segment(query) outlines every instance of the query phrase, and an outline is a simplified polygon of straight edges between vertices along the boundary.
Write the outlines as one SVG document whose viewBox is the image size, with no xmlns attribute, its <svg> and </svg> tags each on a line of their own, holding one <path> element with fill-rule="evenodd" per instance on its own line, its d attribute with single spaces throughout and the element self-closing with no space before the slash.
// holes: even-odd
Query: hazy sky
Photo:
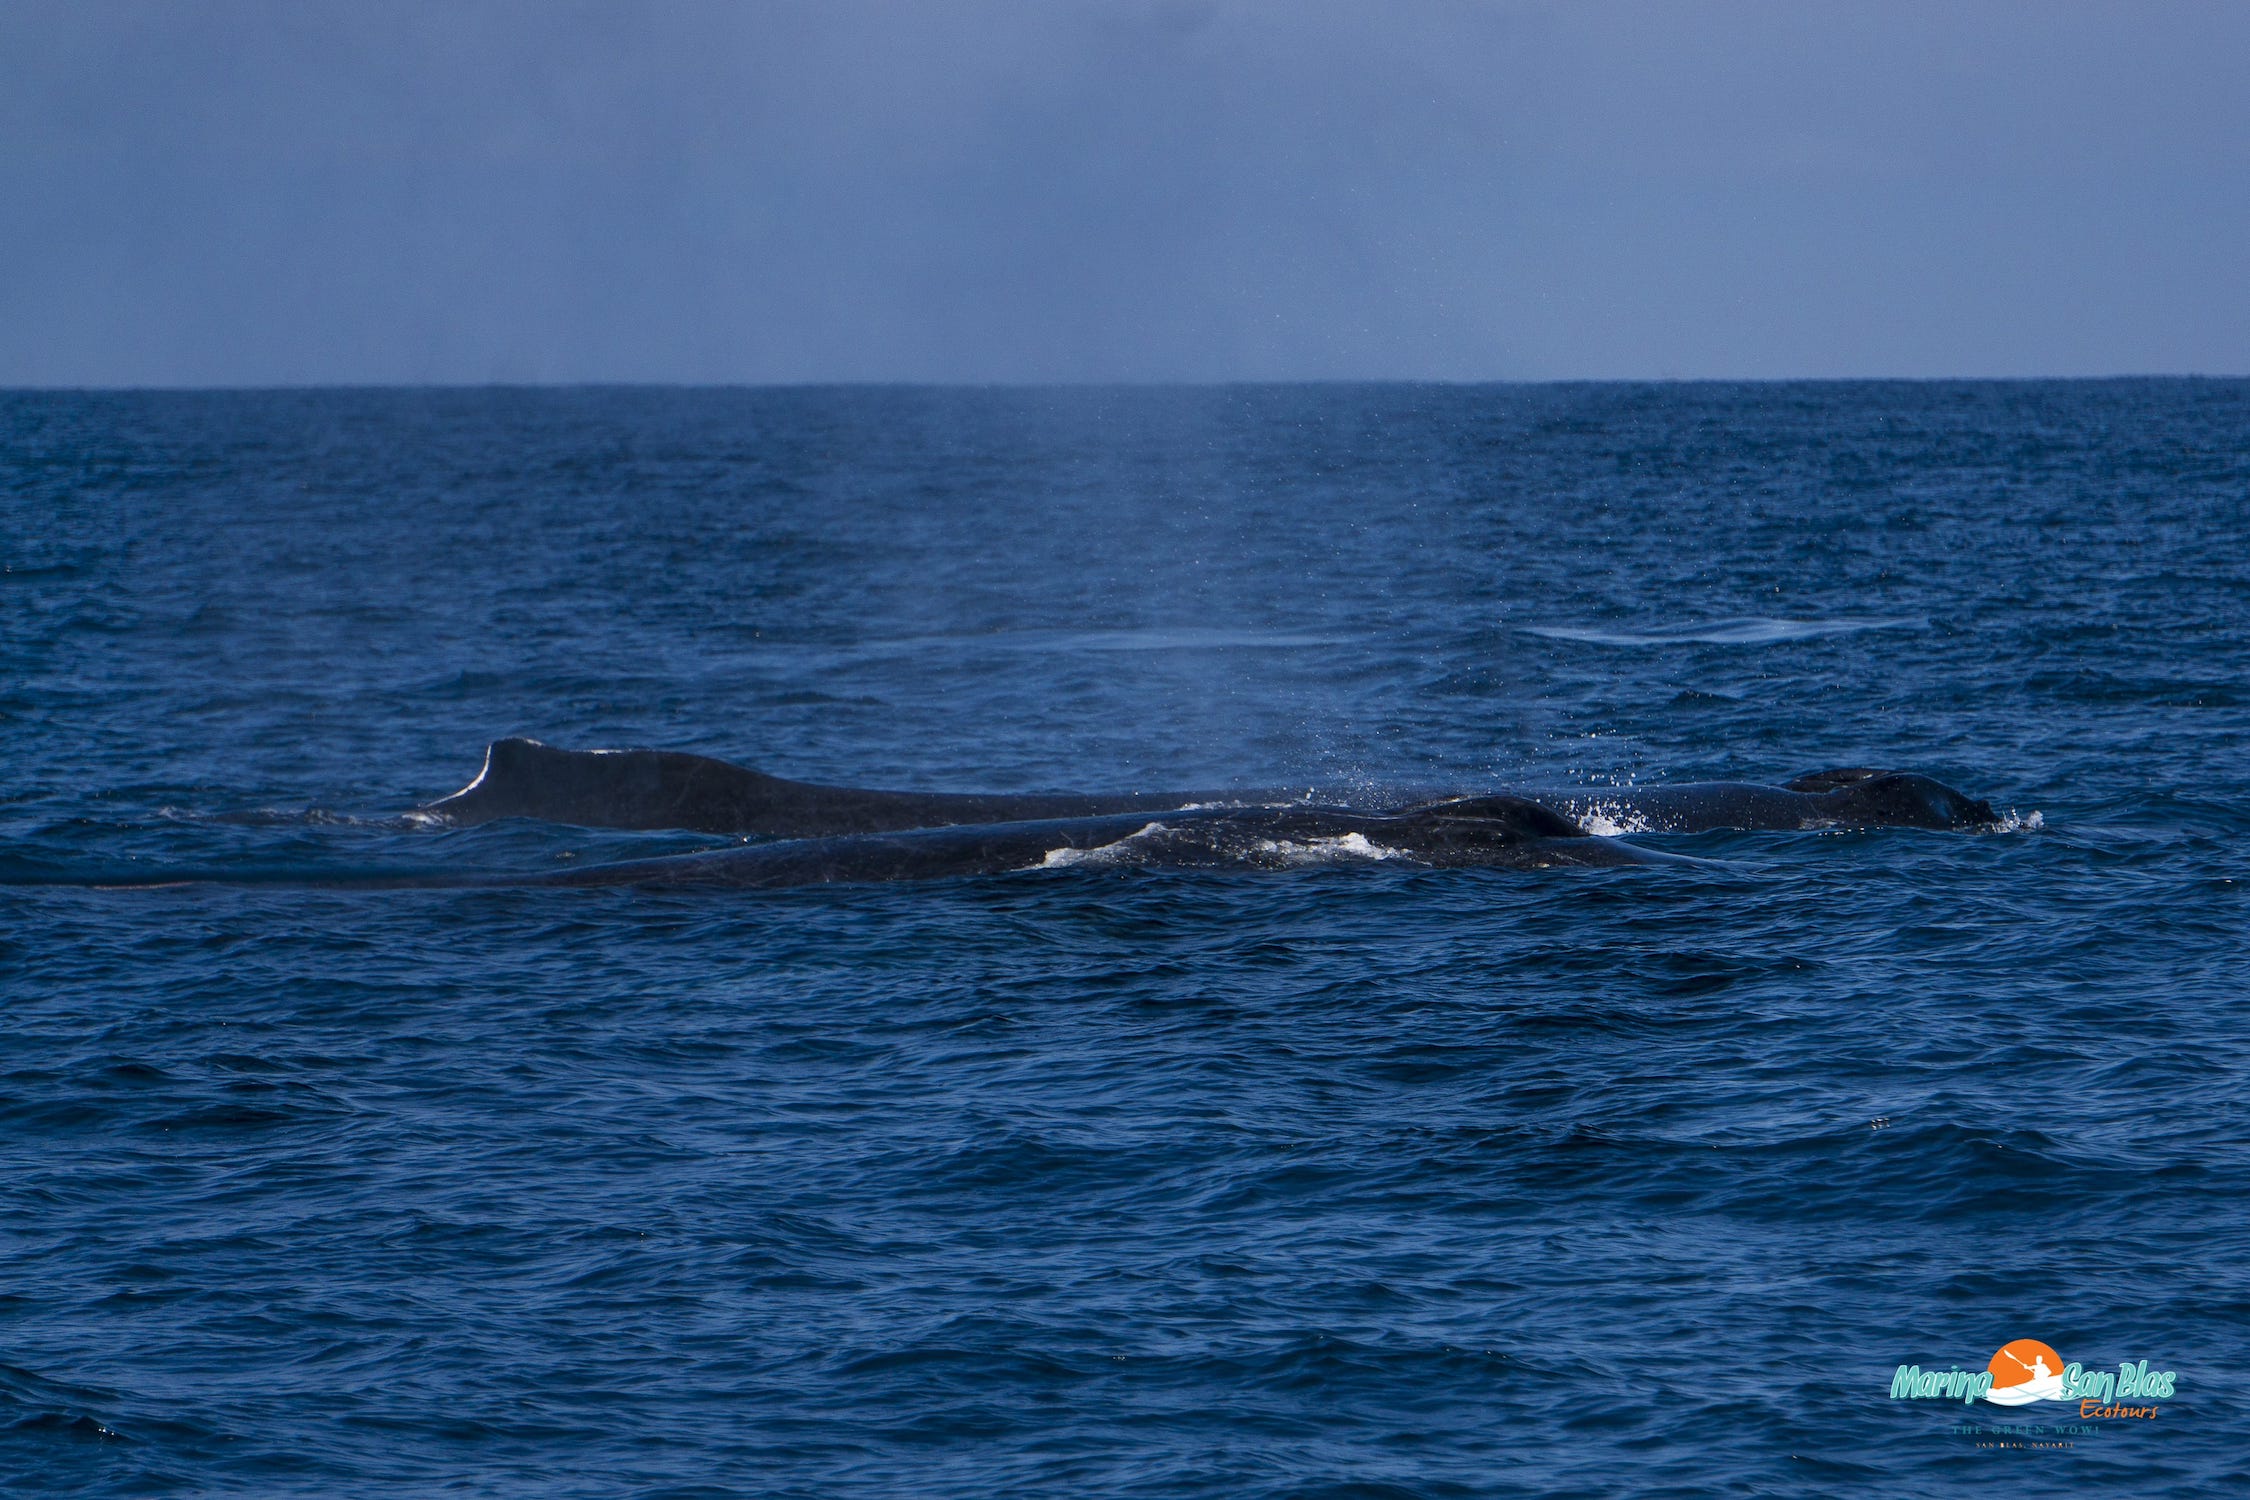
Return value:
<svg viewBox="0 0 2250 1500">
<path fill-rule="evenodd" d="M 0 384 L 1435 378 L 2250 373 L 2250 3 L 1860 3 L 1099 0 L 748 1 L 0 0 Z"/>
</svg>

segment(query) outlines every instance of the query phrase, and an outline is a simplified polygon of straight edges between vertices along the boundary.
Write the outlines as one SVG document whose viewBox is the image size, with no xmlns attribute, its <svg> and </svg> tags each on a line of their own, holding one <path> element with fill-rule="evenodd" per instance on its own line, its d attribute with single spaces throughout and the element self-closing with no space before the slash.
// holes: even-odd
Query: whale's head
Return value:
<svg viewBox="0 0 2250 1500">
<path fill-rule="evenodd" d="M 1935 779 L 1914 773 L 1855 768 L 1803 776 L 1787 784 L 1791 790 L 1821 795 L 1833 801 L 1840 821 L 1946 830 L 1997 825 L 1999 818 L 1988 801 L 1973 798 Z"/>
</svg>

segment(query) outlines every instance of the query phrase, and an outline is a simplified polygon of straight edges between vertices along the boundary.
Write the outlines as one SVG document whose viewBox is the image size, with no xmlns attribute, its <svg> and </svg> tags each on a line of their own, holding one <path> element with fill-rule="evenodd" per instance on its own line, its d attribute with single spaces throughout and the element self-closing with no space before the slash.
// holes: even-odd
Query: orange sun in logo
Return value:
<svg viewBox="0 0 2250 1500">
<path fill-rule="evenodd" d="M 2064 1369 L 2064 1362 L 2052 1347 L 2034 1339 L 2018 1339 L 2007 1344 L 1994 1354 L 1988 1364 L 1995 1388 L 2015 1387 L 2058 1374 Z"/>
</svg>

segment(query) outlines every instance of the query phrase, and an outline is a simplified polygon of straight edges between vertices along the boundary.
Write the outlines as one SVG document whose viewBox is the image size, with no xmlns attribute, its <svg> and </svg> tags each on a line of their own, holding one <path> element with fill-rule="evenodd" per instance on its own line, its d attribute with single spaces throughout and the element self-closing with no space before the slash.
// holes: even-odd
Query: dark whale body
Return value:
<svg viewBox="0 0 2250 1500">
<path fill-rule="evenodd" d="M 725 887 L 775 889 L 845 882 L 880 883 L 994 875 L 1049 866 L 1096 863 L 1162 868 L 1255 869 L 1320 862 L 1395 860 L 1432 868 L 1609 867 L 1682 861 L 1613 839 L 1590 836 L 1568 819 L 1532 802 L 1504 795 L 1448 800 L 1382 814 L 1313 806 L 1222 807 L 977 824 L 766 842 L 707 852 L 543 872 L 373 871 L 323 875 L 296 870 L 129 872 L 64 882 L 111 888 L 175 887 L 211 884 L 366 889 L 471 889 L 609 887 Z"/>
<path fill-rule="evenodd" d="M 1543 868 L 1680 862 L 1666 855 L 1591 831 L 1671 832 L 1847 826 L 1976 827 L 1997 823 L 1992 807 L 1921 775 L 1858 768 L 1817 773 L 1778 787 L 1739 783 L 1514 792 L 1435 798 L 1375 808 L 1313 805 L 1274 794 L 927 794 L 830 787 L 790 781 L 703 756 L 645 750 L 580 752 L 509 738 L 489 747 L 483 773 L 465 790 L 416 811 L 460 825 L 519 816 L 589 826 L 763 836 L 763 841 L 715 851 L 541 872 L 245 870 L 152 872 L 1 882 L 136 887 L 223 884 L 369 889 L 639 886 L 781 888 L 833 883 L 933 880 L 1092 862 L 1166 868 L 1258 868 L 1357 860 L 1398 860 L 1425 867 Z"/>
<path fill-rule="evenodd" d="M 837 787 L 791 781 L 710 757 L 655 750 L 571 751 L 515 737 L 492 743 L 479 776 L 460 792 L 416 810 L 465 825 L 514 816 L 592 827 L 683 830 L 790 838 L 815 838 L 950 826 L 1089 818 L 1226 804 L 1238 807 L 1292 803 L 1288 794 L 1228 792 L 1094 795 L 914 793 Z M 1814 773 L 1781 786 L 1721 782 L 1626 788 L 1514 789 L 1509 795 L 1579 824 L 1597 817 L 1628 831 L 1693 833 L 1718 829 L 1779 830 L 1842 826 L 1904 826 L 1944 830 L 1996 824 L 1991 805 L 1917 774 L 1853 768 Z"/>
<path fill-rule="evenodd" d="M 1168 811 L 1209 799 L 1183 794 L 1071 795 L 906 793 L 833 787 L 784 780 L 729 762 L 687 753 L 644 749 L 571 751 L 521 737 L 492 742 L 478 776 L 463 790 L 414 810 L 466 826 L 514 816 L 588 827 L 679 830 L 805 838 L 970 824 L 1080 818 L 1139 811 Z"/>
<path fill-rule="evenodd" d="M 976 824 L 756 844 L 709 853 L 627 862 L 547 874 L 525 883 L 546 886 L 720 886 L 773 888 L 844 882 L 888 882 L 976 876 L 1091 861 L 1168 868 L 1276 868 L 1333 856 L 1402 860 L 1432 868 L 1534 868 L 1665 863 L 1674 860 L 1613 839 L 1596 838 L 1545 808 L 1511 797 L 1459 799 L 1384 814 L 1310 806 L 1214 808 Z"/>
</svg>

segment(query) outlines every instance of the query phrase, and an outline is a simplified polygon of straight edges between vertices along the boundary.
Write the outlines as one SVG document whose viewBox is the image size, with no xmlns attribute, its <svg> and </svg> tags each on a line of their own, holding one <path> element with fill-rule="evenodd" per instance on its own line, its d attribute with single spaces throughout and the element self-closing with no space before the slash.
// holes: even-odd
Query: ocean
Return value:
<svg viewBox="0 0 2250 1500">
<path fill-rule="evenodd" d="M 13 1495 L 1454 1497 L 2243 1492 L 2250 1325 L 2250 988 L 2241 848 L 2250 816 L 2250 382 L 2111 382 L 974 389 L 459 389 L 0 394 L 0 1478 Z M 397 815 L 468 781 L 488 740 L 697 750 L 807 781 L 966 791 L 1303 785 L 1324 794 L 1788 777 L 1853 764 L 1926 772 L 2007 813 L 1998 831 L 1842 830 L 1638 836 L 1697 863 L 1620 869 L 1438 870 L 1335 853 L 1282 870 L 1044 869 L 986 878 L 771 891 L 321 889 L 322 874 L 405 866 L 517 872 L 720 846 L 724 839 L 507 822 L 451 830 Z M 2172 1371 L 2162 1401 L 2019 1406 L 1897 1395 L 1902 1369 L 1975 1372 L 2023 1338 L 2085 1371 Z M 89 890 L 89 871 L 301 870 L 306 885 Z"/>
</svg>

